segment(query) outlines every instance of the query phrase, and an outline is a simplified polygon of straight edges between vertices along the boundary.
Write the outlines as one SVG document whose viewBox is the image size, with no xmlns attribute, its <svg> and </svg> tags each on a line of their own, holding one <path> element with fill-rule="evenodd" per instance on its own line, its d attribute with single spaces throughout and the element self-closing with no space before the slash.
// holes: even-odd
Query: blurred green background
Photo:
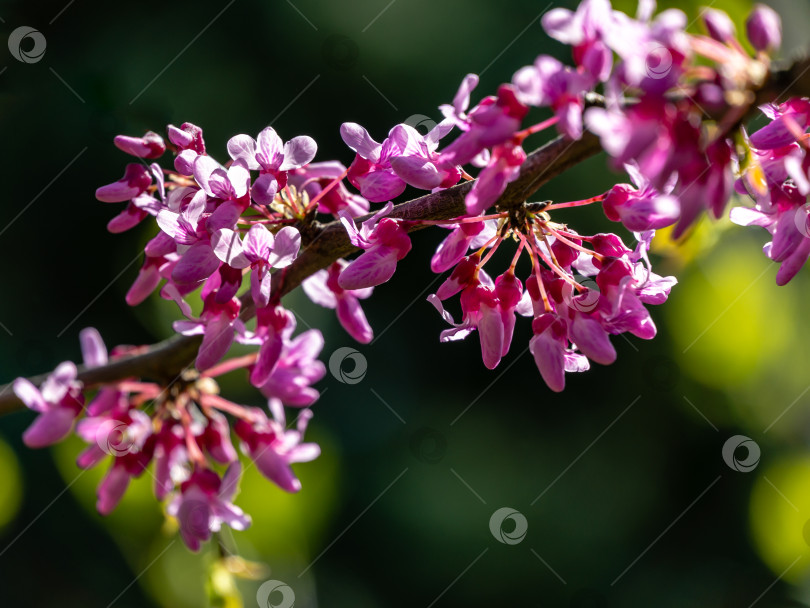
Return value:
<svg viewBox="0 0 810 608">
<path fill-rule="evenodd" d="M 614 337 L 619 361 L 569 378 L 567 390 L 559 396 L 546 389 L 526 348 L 531 324 L 521 318 L 511 352 L 494 372 L 484 370 L 476 337 L 459 344 L 438 345 L 442 321 L 424 298 L 438 285 L 427 264 L 444 231 L 421 231 L 394 280 L 378 289 L 364 307 L 378 337 L 371 346 L 356 346 L 328 312 L 293 293 L 286 302 L 299 316 L 299 327 L 320 326 L 328 339 L 323 359 L 342 346 L 355 346 L 369 363 L 364 380 L 350 386 L 326 375 L 309 434 L 324 450 L 315 463 L 295 466 L 305 489 L 288 497 L 249 469 L 237 502 L 254 517 L 252 529 L 226 536 L 230 548 L 266 566 L 258 581 L 238 580 L 245 606 L 253 606 L 262 580 L 283 580 L 295 591 L 297 607 L 496 606 L 798 606 L 810 604 L 810 393 L 808 383 L 810 328 L 801 316 L 809 285 L 806 271 L 783 289 L 774 285 L 775 268 L 760 251 L 766 232 L 720 224 L 703 224 L 682 249 L 662 243 L 656 271 L 680 278 L 667 304 L 652 311 L 660 332 L 653 342 Z M 85 325 L 98 327 L 108 344 L 153 342 L 169 335 L 175 308 L 155 299 L 130 310 L 122 299 L 140 264 L 139 247 L 157 231 L 152 223 L 123 235 L 108 235 L 104 225 L 122 207 L 96 202 L 94 188 L 119 178 L 128 158 L 112 146 L 112 138 L 190 121 L 203 127 L 209 153 L 225 160 L 224 143 L 235 133 L 255 134 L 270 123 L 285 139 L 305 133 L 319 141 L 318 159 L 352 160 L 337 131 L 342 121 L 359 121 L 380 141 L 391 126 L 416 114 L 439 120 L 438 104 L 449 102 L 466 72 L 482 74 L 475 101 L 544 51 L 569 61 L 566 49 L 547 40 L 539 24 L 546 2 L 429 2 L 425 0 L 162 2 L 102 3 L 98 2 L 0 2 L 0 30 L 6 35 L 22 24 L 41 30 L 48 43 L 43 60 L 26 65 L 0 49 L 0 128 L 4 171 L 0 250 L 6 266 L 0 314 L 0 381 L 50 370 L 61 360 L 79 358 L 77 334 Z M 206 605 L 206 586 L 226 591 L 231 579 L 212 568 L 216 551 L 187 552 L 152 497 L 148 476 L 133 485 L 118 510 L 105 519 L 94 512 L 95 487 L 105 467 L 81 474 L 73 462 L 82 445 L 76 439 L 50 450 L 28 451 L 19 438 L 33 416 L 25 411 L 0 419 L 0 606 L 198 607 Z M 537 199 L 572 200 L 603 192 L 616 179 L 600 156 L 541 190 Z M 525 515 L 529 531 L 520 544 L 501 544 L 489 532 L 490 515 L 505 505 Z M 749 473 L 734 471 L 722 459 L 723 444 L 734 435 L 750 436 L 762 450 L 759 465 Z M 808 3 L 782 2 L 788 52 L 807 42 Z M 564 215 L 580 231 L 619 231 L 594 209 Z M 261 404 L 242 378 L 227 378 L 222 389 L 234 401 Z M 714 2 L 744 20 L 748 1 Z M 696 17 L 700 2 L 676 3 Z M 632 14 L 634 2 L 616 5 Z"/>
</svg>

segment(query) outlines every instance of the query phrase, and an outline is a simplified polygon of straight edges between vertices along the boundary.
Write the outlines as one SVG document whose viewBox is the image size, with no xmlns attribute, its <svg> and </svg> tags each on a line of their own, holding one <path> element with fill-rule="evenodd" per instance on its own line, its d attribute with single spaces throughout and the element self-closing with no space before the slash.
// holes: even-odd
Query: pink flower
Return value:
<svg viewBox="0 0 810 608">
<path fill-rule="evenodd" d="M 251 523 L 250 518 L 238 507 L 231 503 L 237 491 L 242 468 L 237 461 L 228 467 L 222 479 L 211 469 L 203 469 L 194 471 L 189 479 L 181 485 L 181 490 L 168 505 L 167 512 L 178 519 L 181 538 L 192 551 L 199 551 L 201 543 L 210 539 L 212 532 L 219 532 L 223 523 L 236 530 L 245 530 Z"/>
<path fill-rule="evenodd" d="M 28 447 L 37 448 L 49 446 L 64 439 L 72 429 L 74 420 L 81 412 L 84 402 L 81 383 L 76 380 L 77 368 L 72 362 L 63 362 L 47 378 L 39 389 L 25 378 L 17 378 L 13 384 L 13 389 L 18 398 L 30 409 L 40 414 L 23 434 L 23 441 Z"/>
<path fill-rule="evenodd" d="M 508 142 L 502 145 L 495 146 L 488 164 L 481 172 L 465 199 L 467 213 L 471 216 L 479 215 L 496 202 L 505 189 L 507 185 L 519 177 L 520 167 L 526 159 L 526 154 L 520 145 L 512 142 Z"/>
<path fill-rule="evenodd" d="M 114 138 L 114 144 L 121 150 L 133 156 L 150 159 L 159 158 L 165 152 L 166 148 L 163 138 L 159 135 L 153 132 L 149 131 L 142 137 L 135 137 L 119 135 Z"/>
<path fill-rule="evenodd" d="M 211 367 L 215 364 L 226 354 L 234 340 L 235 333 L 244 336 L 245 332 L 244 324 L 238 317 L 240 306 L 239 300 L 234 298 L 225 303 L 218 303 L 214 292 L 202 295 L 204 299 L 204 305 L 200 318 L 187 321 L 182 320 L 174 322 L 173 327 L 177 332 L 183 335 L 203 335 L 203 339 L 200 345 L 195 363 L 198 370 L 202 371 Z"/>
<path fill-rule="evenodd" d="M 369 343 L 373 338 L 373 331 L 368 322 L 358 300 L 367 298 L 371 295 L 373 288 L 368 288 L 356 290 L 345 290 L 341 288 L 338 282 L 339 275 L 348 264 L 345 260 L 340 259 L 325 269 L 319 270 L 302 282 L 302 286 L 308 297 L 315 303 L 326 308 L 336 309 L 338 319 L 346 331 L 357 341 L 364 344 Z"/>
<path fill-rule="evenodd" d="M 406 182 L 396 174 L 391 164 L 392 159 L 403 154 L 402 142 L 394 137 L 396 126 L 382 144 L 375 141 L 364 128 L 355 123 L 342 123 L 340 130 L 341 136 L 346 145 L 357 154 L 349 169 L 348 176 L 350 183 L 359 189 L 363 197 L 372 202 L 385 202 L 397 197 L 405 190 Z"/>
<path fill-rule="evenodd" d="M 287 172 L 307 165 L 314 157 L 317 151 L 317 143 L 310 136 L 298 136 L 284 143 L 272 127 L 267 127 L 259 133 L 256 140 L 245 134 L 235 136 L 229 140 L 227 146 L 229 154 L 234 161 L 243 161 L 248 169 L 261 171 L 259 177 L 255 180 L 251 189 L 251 197 L 258 205 L 268 205 L 272 203 L 277 192 L 287 185 Z"/>
<path fill-rule="evenodd" d="M 127 201 L 132 199 L 145 192 L 152 182 L 152 177 L 148 169 L 141 165 L 136 163 L 129 163 L 126 167 L 124 176 L 117 181 L 101 187 L 96 190 L 96 198 L 101 201 L 110 203 Z"/>
<path fill-rule="evenodd" d="M 364 223 L 358 231 L 353 219 L 344 213 L 339 216 L 353 245 L 365 250 L 363 254 L 353 260 L 341 272 L 337 283 L 343 290 L 354 290 L 376 286 L 389 280 L 396 271 L 397 262 L 405 257 L 411 248 L 410 238 L 397 220 L 383 217 L 393 209 L 393 203 L 389 203 Z"/>
<path fill-rule="evenodd" d="M 236 269 L 251 268 L 251 294 L 257 307 L 262 308 L 268 305 L 271 287 L 271 268 L 285 268 L 293 262 L 300 248 L 300 233 L 294 228 L 289 226 L 281 228 L 274 236 L 263 224 L 253 224 L 242 242 L 233 230 L 226 228 L 221 229 L 214 233 L 212 240 L 215 255 L 231 267 Z"/>
<path fill-rule="evenodd" d="M 769 53 L 779 49 L 781 45 L 781 17 L 771 8 L 762 4 L 757 4 L 749 16 L 746 22 L 746 29 L 749 40 L 755 49 Z"/>
<path fill-rule="evenodd" d="M 449 228 L 453 231 L 441 242 L 431 260 L 431 270 L 435 273 L 442 273 L 457 265 L 466 254 L 469 249 L 477 249 L 485 245 L 495 234 L 496 223 L 493 219 L 482 222 L 465 222 L 454 225 L 444 225 L 445 228 Z"/>
<path fill-rule="evenodd" d="M 319 380 L 325 375 L 326 369 L 323 363 L 317 359 L 324 345 L 324 340 L 320 331 L 313 329 L 302 333 L 291 340 L 285 338 L 277 363 L 273 368 L 267 379 L 259 388 L 266 397 L 280 401 L 286 405 L 299 407 L 310 406 L 320 397 L 319 392 L 309 385 Z"/>
<path fill-rule="evenodd" d="M 314 443 L 302 443 L 307 425 L 312 416 L 311 410 L 305 409 L 299 412 L 297 430 L 285 430 L 285 421 L 282 408 L 276 405 L 271 408 L 279 418 L 269 419 L 260 409 L 253 409 L 254 419 L 252 424 L 240 419 L 235 426 L 235 431 L 242 441 L 241 449 L 254 462 L 261 473 L 285 491 L 293 493 L 300 491 L 301 484 L 292 471 L 290 465 L 294 463 L 312 461 L 320 455 L 320 447 Z"/>
</svg>

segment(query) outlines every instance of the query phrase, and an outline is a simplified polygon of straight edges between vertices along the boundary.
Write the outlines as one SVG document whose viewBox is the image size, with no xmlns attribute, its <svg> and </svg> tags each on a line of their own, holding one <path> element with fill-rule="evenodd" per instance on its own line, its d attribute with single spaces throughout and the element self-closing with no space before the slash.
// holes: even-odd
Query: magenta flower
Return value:
<svg viewBox="0 0 810 608">
<path fill-rule="evenodd" d="M 153 159 L 158 158 L 165 152 L 166 148 L 163 138 L 159 135 L 153 132 L 149 131 L 142 137 L 135 137 L 119 135 L 114 138 L 114 143 L 116 147 L 128 154 L 141 158 Z"/>
<path fill-rule="evenodd" d="M 482 247 L 495 235 L 496 223 L 493 219 L 481 222 L 466 222 L 454 225 L 444 225 L 445 228 L 449 228 L 453 231 L 440 243 L 431 261 L 431 270 L 435 273 L 442 273 L 457 265 L 466 254 L 469 249 L 477 249 Z"/>
<path fill-rule="evenodd" d="M 513 76 L 512 82 L 515 87 L 518 98 L 524 104 L 537 107 L 551 107 L 558 120 L 557 125 L 558 131 L 572 139 L 579 139 L 582 135 L 582 114 L 584 106 L 584 95 L 593 84 L 585 75 L 566 66 L 554 58 L 546 55 L 540 55 L 533 65 L 524 67 Z"/>
<path fill-rule="evenodd" d="M 529 343 L 529 347 L 542 378 L 550 389 L 556 392 L 561 392 L 565 386 L 565 372 L 572 372 L 587 371 L 590 367 L 587 358 L 583 355 L 576 353 L 568 347 L 568 333 L 566 321 L 553 313 L 544 313 L 533 319 L 532 328 L 534 334 Z"/>
<path fill-rule="evenodd" d="M 258 205 L 270 205 L 278 191 L 287 185 L 287 172 L 307 165 L 316 156 L 317 144 L 310 136 L 298 136 L 284 143 L 273 128 L 268 126 L 259 133 L 256 140 L 245 134 L 235 136 L 229 140 L 227 146 L 229 154 L 234 161 L 243 161 L 248 169 L 261 171 L 259 177 L 255 180 L 251 189 L 251 197 Z"/>
<path fill-rule="evenodd" d="M 672 181 L 660 192 L 651 186 L 633 163 L 628 163 L 625 168 L 636 187 L 626 184 L 619 184 L 613 187 L 607 194 L 603 202 L 604 213 L 611 221 L 621 221 L 628 230 L 638 232 L 657 229 L 672 225 L 680 218 L 680 203 L 677 198 L 669 194 L 675 185 Z"/>
<path fill-rule="evenodd" d="M 288 267 L 298 255 L 301 237 L 299 231 L 289 226 L 281 228 L 274 236 L 263 224 L 253 224 L 244 237 L 244 242 L 240 240 L 238 234 L 232 230 L 225 228 L 219 230 L 213 235 L 212 242 L 215 254 L 221 261 L 236 269 L 251 268 L 251 294 L 257 307 L 262 308 L 268 305 L 271 287 L 271 269 Z"/>
<path fill-rule="evenodd" d="M 325 269 L 320 270 L 303 281 L 302 286 L 308 297 L 315 303 L 328 309 L 336 309 L 338 319 L 343 327 L 354 339 L 363 344 L 369 343 L 373 338 L 373 332 L 360 305 L 359 300 L 368 298 L 373 292 L 373 287 L 356 290 L 345 290 L 341 288 L 338 282 L 339 275 L 348 264 L 345 260 L 340 259 Z"/>
<path fill-rule="evenodd" d="M 117 202 L 122 202 L 133 199 L 147 190 L 152 183 L 152 176 L 147 168 L 142 165 L 135 163 L 129 163 L 126 167 L 124 176 L 117 181 L 101 187 L 96 190 L 96 197 L 99 201 L 112 203 Z"/>
<path fill-rule="evenodd" d="M 285 430 L 286 425 L 282 408 L 276 403 L 271 409 L 280 418 L 270 419 L 259 409 L 253 409 L 254 419 L 252 424 L 240 419 L 236 424 L 234 429 L 238 437 L 242 440 L 241 449 L 256 465 L 261 473 L 285 491 L 293 493 L 300 491 L 301 483 L 294 474 L 290 465 L 294 463 L 312 461 L 320 455 L 320 447 L 315 443 L 303 443 L 303 437 L 308 423 L 312 416 L 311 410 L 305 409 L 298 414 L 297 430 Z"/>
<path fill-rule="evenodd" d="M 353 219 L 344 213 L 339 216 L 352 244 L 365 250 L 363 254 L 353 260 L 341 272 L 337 283 L 344 290 L 355 290 L 376 286 L 389 280 L 395 272 L 397 262 L 405 257 L 411 248 L 410 238 L 397 220 L 383 217 L 393 210 L 393 204 L 389 203 L 364 223 L 358 231 Z"/>
<path fill-rule="evenodd" d="M 25 378 L 17 378 L 13 384 L 13 389 L 18 398 L 30 409 L 40 414 L 23 434 L 23 441 L 28 447 L 35 448 L 46 447 L 64 439 L 72 429 L 74 420 L 81 412 L 84 402 L 81 383 L 76 380 L 77 368 L 72 362 L 63 362 L 47 378 L 39 389 Z"/>
<path fill-rule="evenodd" d="M 390 137 L 399 145 L 402 153 L 398 156 L 392 157 L 390 161 L 391 167 L 398 176 L 409 185 L 424 190 L 432 190 L 436 188 L 447 188 L 456 184 L 461 176 L 460 170 L 454 165 L 443 159 L 436 151 L 440 139 L 452 129 L 452 124 L 448 122 L 442 122 L 435 126 L 426 136 L 422 136 L 418 131 L 409 125 L 401 124 L 394 127 L 390 133 Z"/>
<path fill-rule="evenodd" d="M 475 74 L 470 73 L 465 76 L 454 97 L 452 105 L 444 104 L 440 105 L 439 109 L 447 120 L 464 132 L 469 128 L 469 118 L 466 113 L 470 102 L 470 94 L 477 86 L 480 78 Z"/>
<path fill-rule="evenodd" d="M 244 323 L 237 317 L 241 306 L 237 297 L 225 303 L 218 303 L 215 298 L 216 293 L 201 294 L 204 299 L 203 311 L 198 319 L 174 321 L 173 328 L 182 335 L 204 335 L 198 351 L 195 366 L 201 371 L 210 368 L 226 354 L 234 340 L 235 334 L 239 334 L 240 338 L 245 335 Z"/>
<path fill-rule="evenodd" d="M 756 225 L 766 228 L 772 235 L 772 240 L 764 248 L 766 256 L 781 264 L 775 279 L 778 285 L 785 285 L 794 277 L 810 257 L 810 234 L 806 198 L 795 185 L 788 183 L 772 188 L 768 195 L 758 198 L 755 208 L 738 207 L 731 209 L 730 218 L 734 223 L 744 226 Z"/>
<path fill-rule="evenodd" d="M 505 189 L 507 185 L 519 177 L 520 167 L 526 158 L 526 153 L 519 144 L 508 142 L 504 144 L 495 146 L 488 164 L 480 173 L 475 183 L 465 198 L 467 213 L 471 216 L 479 215 L 496 202 Z"/>
<path fill-rule="evenodd" d="M 250 373 L 250 381 L 253 386 L 260 387 L 266 383 L 278 363 L 285 346 L 288 342 L 296 326 L 295 315 L 279 305 L 257 308 L 256 331 L 251 335 L 247 335 L 242 342 L 248 344 L 260 344 L 258 357 Z"/>
<path fill-rule="evenodd" d="M 547 12 L 541 20 L 543 28 L 549 36 L 572 47 L 575 62 L 589 73 L 591 82 L 588 87 L 599 81 L 605 82 L 610 74 L 613 58 L 610 50 L 604 41 L 604 35 L 613 24 L 613 13 L 609 0 L 583 0 L 575 12 L 562 8 L 555 8 Z"/>
<path fill-rule="evenodd" d="M 320 331 L 313 329 L 302 333 L 291 340 L 285 339 L 276 364 L 265 382 L 259 388 L 266 397 L 278 400 L 286 405 L 300 407 L 310 406 L 320 397 L 319 392 L 310 386 L 325 375 L 326 369 L 323 363 L 317 359 L 324 345 L 324 340 Z"/>
<path fill-rule="evenodd" d="M 518 98 L 512 85 L 504 84 L 499 87 L 497 96 L 486 97 L 474 108 L 469 113 L 462 134 L 441 152 L 438 161 L 446 166 L 456 166 L 465 164 L 474 160 L 483 160 L 484 156 L 480 156 L 486 149 L 510 141 L 519 129 L 522 121 L 529 109 Z"/>
<path fill-rule="evenodd" d="M 760 51 L 768 53 L 778 50 L 781 45 L 781 19 L 778 13 L 768 6 L 761 4 L 757 4 L 749 16 L 746 22 L 746 30 L 748 38 L 754 48 Z"/>
<path fill-rule="evenodd" d="M 385 202 L 397 197 L 405 190 L 406 182 L 396 174 L 391 164 L 392 159 L 402 155 L 404 151 L 400 143 L 394 136 L 394 127 L 382 144 L 375 142 L 363 127 L 355 123 L 343 123 L 339 131 L 345 144 L 357 154 L 349 168 L 348 177 L 350 183 L 359 189 L 363 197 L 372 202 Z"/>
<path fill-rule="evenodd" d="M 117 506 L 124 494 L 131 478 L 141 476 L 151 460 L 154 443 L 152 439 L 152 421 L 150 416 L 138 409 L 130 408 L 126 399 L 119 402 L 122 407 L 113 409 L 101 415 L 82 419 L 77 426 L 77 434 L 91 445 L 78 456 L 77 464 L 80 468 L 87 469 L 95 466 L 108 455 L 114 457 L 111 466 L 97 488 L 97 509 L 101 515 L 107 515 Z"/>
<path fill-rule="evenodd" d="M 167 512 L 178 520 L 181 538 L 192 551 L 199 551 L 202 542 L 209 540 L 213 532 L 219 532 L 223 523 L 236 530 L 244 530 L 250 526 L 251 520 L 240 508 L 231 503 L 238 490 L 238 485 L 241 474 L 241 465 L 235 461 L 227 469 L 222 479 L 211 469 L 203 469 L 194 471 L 189 479 L 181 485 L 181 490 L 168 505 Z"/>
</svg>

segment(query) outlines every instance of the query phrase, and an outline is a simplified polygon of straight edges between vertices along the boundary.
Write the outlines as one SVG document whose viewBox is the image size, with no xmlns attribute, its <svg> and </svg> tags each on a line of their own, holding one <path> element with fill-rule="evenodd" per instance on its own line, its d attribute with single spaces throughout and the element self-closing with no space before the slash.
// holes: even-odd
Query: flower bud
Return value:
<svg viewBox="0 0 810 608">
<path fill-rule="evenodd" d="M 765 5 L 757 4 L 751 13 L 746 23 L 746 29 L 749 40 L 754 48 L 759 51 L 771 52 L 779 48 L 781 44 L 781 20 L 778 14 L 772 9 Z"/>
<path fill-rule="evenodd" d="M 736 31 L 734 24 L 726 13 L 722 11 L 714 9 L 705 9 L 702 13 L 702 18 L 708 34 L 711 38 L 724 43 L 735 37 Z"/>
</svg>

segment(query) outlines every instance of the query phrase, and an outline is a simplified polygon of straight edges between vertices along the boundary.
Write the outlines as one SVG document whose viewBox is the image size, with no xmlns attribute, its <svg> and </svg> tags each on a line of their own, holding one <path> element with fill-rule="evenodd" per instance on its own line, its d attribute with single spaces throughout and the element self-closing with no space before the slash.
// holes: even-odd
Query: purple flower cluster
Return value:
<svg viewBox="0 0 810 608">
<path fill-rule="evenodd" d="M 166 140 L 155 132 L 114 138 L 116 147 L 139 160 L 126 166 L 122 178 L 95 191 L 99 201 L 127 204 L 107 225 L 111 233 L 129 230 L 151 215 L 160 231 L 144 246 L 144 263 L 125 300 L 135 306 L 155 292 L 178 305 L 184 317 L 172 326 L 180 335 L 201 336 L 195 367 L 166 384 L 132 378 L 102 385 L 91 395 L 74 363 L 62 362 L 40 387 L 19 378 L 13 388 L 25 405 L 39 414 L 22 438 L 31 448 L 60 442 L 73 430 L 90 445 L 78 458 L 79 467 L 90 468 L 111 456 L 111 464 L 98 489 L 98 510 L 105 515 L 118 505 L 130 481 L 152 466 L 155 496 L 177 520 L 183 541 L 194 551 L 224 524 L 241 531 L 251 520 L 233 503 L 242 469 L 231 436 L 263 475 L 289 493 L 301 489 L 290 464 L 315 460 L 321 448 L 303 439 L 326 367 L 317 359 L 325 343 L 317 328 L 296 334 L 295 314 L 281 304 L 286 276 L 319 231 L 318 214 L 330 216 L 359 254 L 351 260 L 332 257 L 302 281 L 303 290 L 314 303 L 335 310 L 338 321 L 353 339 L 366 345 L 375 336 L 359 302 L 392 277 L 412 246 L 408 230 L 428 225 L 450 230 L 430 260 L 433 273 L 450 273 L 429 301 L 449 325 L 440 341 L 459 341 L 477 330 L 484 366 L 494 370 L 510 350 L 519 316 L 532 319 L 528 347 L 546 384 L 554 391 L 564 390 L 566 373 L 588 370 L 591 361 L 607 366 L 617 357 L 609 336 L 627 333 L 650 340 L 657 332 L 647 306 L 664 303 L 677 280 L 653 273 L 648 253 L 655 230 L 674 225 L 673 236 L 683 235 L 705 211 L 720 217 L 734 191 L 752 197 L 756 207 L 731 210 L 735 223 L 763 226 L 773 235 L 765 254 L 781 264 L 776 282 L 786 284 L 810 258 L 810 138 L 810 99 L 794 99 L 761 108 L 771 122 L 749 136 L 742 126 L 782 39 L 779 17 L 765 5 L 754 7 L 745 29 L 755 57 L 745 51 L 727 14 L 709 8 L 702 15 L 707 36 L 686 33 L 687 17 L 674 8 L 654 16 L 655 0 L 641 0 L 635 18 L 614 10 L 608 0 L 584 0 L 575 11 L 555 7 L 541 21 L 547 35 L 572 48 L 573 67 L 544 54 L 474 105 L 470 99 L 480 80 L 474 73 L 464 77 L 451 103 L 439 107 L 444 119 L 425 135 L 405 123 L 394 126 L 380 144 L 357 123 L 343 123 L 339 134 L 354 156 L 348 167 L 337 160 L 314 162 L 318 145 L 307 135 L 285 141 L 269 126 L 256 136 L 236 135 L 227 142 L 228 159 L 223 165 L 208 154 L 201 129 L 194 124 L 168 125 Z M 521 174 L 525 139 L 553 127 L 568 140 L 581 139 L 586 129 L 598 136 L 614 167 L 625 170 L 632 179 L 586 200 L 561 202 L 504 201 L 502 195 Z M 445 220 L 414 219 L 393 207 L 407 187 L 436 192 L 473 179 L 468 170 L 478 175 L 465 195 L 466 215 Z M 616 233 L 582 234 L 551 217 L 556 210 L 600 203 L 606 216 L 634 233 L 635 245 L 629 248 Z M 267 401 L 267 410 L 235 404 L 220 395 L 215 376 L 242 368 Z M 98 332 L 89 328 L 80 334 L 85 368 L 143 351 L 119 347 L 109 356 Z M 507 242 L 516 244 L 511 264 L 492 275 L 484 269 Z M 225 359 L 234 342 L 255 347 L 251 354 Z M 551 116 L 529 127 L 522 124 L 534 107 Z M 287 428 L 285 407 L 299 408 L 295 431 Z M 445 307 L 459 295 L 460 321 Z M 203 308 L 192 310 L 192 293 L 199 293 Z M 172 157 L 171 169 L 157 163 L 168 151 Z"/>
<path fill-rule="evenodd" d="M 77 368 L 71 361 L 60 364 L 39 389 L 23 378 L 15 380 L 14 390 L 25 405 L 39 414 L 22 438 L 29 447 L 45 447 L 64 439 L 73 429 L 89 445 L 77 458 L 79 468 L 91 468 L 109 458 L 110 465 L 97 490 L 97 510 L 105 516 L 119 504 L 132 478 L 141 476 L 153 462 L 152 474 L 155 498 L 168 501 L 167 512 L 177 518 L 182 538 L 193 551 L 224 523 L 239 531 L 250 525 L 250 518 L 232 504 L 241 470 L 226 414 L 236 418 L 235 433 L 241 440 L 241 449 L 263 475 L 289 493 L 302 489 L 289 465 L 316 459 L 320 452 L 318 444 L 302 442 L 311 411 L 305 408 L 299 413 L 297 430 L 287 430 L 283 405 L 306 407 L 317 399 L 317 392 L 307 386 L 324 376 L 325 366 L 315 359 L 323 346 L 319 332 L 309 331 L 284 344 L 279 362 L 262 390 L 269 399 L 270 418 L 261 409 L 242 406 L 222 398 L 213 376 L 239 367 L 230 363 L 202 374 L 187 372 L 168 387 L 133 379 L 103 385 L 85 407 L 84 395 L 89 392 L 77 378 Z M 98 331 L 88 327 L 80 335 L 85 367 L 101 366 L 138 350 L 131 347 L 114 349 L 110 358 Z M 154 404 L 151 415 L 142 410 L 146 403 Z M 228 467 L 222 478 L 215 468 Z"/>
</svg>

